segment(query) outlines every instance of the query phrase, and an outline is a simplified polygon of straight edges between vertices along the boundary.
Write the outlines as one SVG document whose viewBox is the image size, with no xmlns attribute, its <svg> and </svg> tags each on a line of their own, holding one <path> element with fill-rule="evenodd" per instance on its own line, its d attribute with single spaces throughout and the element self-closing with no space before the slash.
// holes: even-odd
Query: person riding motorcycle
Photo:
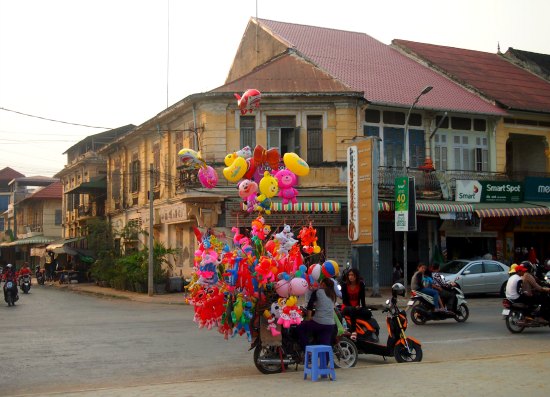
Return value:
<svg viewBox="0 0 550 397">
<path fill-rule="evenodd" d="M 411 282 L 411 289 L 429 295 L 433 297 L 434 305 L 434 309 L 437 311 L 443 310 L 440 306 L 440 299 L 439 292 L 431 287 L 433 280 L 425 274 L 427 271 L 427 266 L 423 263 L 419 263 L 417 267 L 417 271 L 413 274 Z"/>
<path fill-rule="evenodd" d="M 550 317 L 550 298 L 548 294 L 550 292 L 550 288 L 539 285 L 532 273 L 534 269 L 533 265 L 528 261 L 521 262 L 521 267 L 526 269 L 522 276 L 522 292 L 518 301 L 535 306 L 541 305 L 541 312 L 540 310 L 541 317 L 537 318 L 537 321 L 549 323 Z M 518 271 L 519 265 L 516 269 L 516 272 L 521 273 L 521 268 L 519 272 Z"/>
<path fill-rule="evenodd" d="M 521 265 L 513 264 L 510 269 L 509 274 L 511 274 L 507 282 L 505 291 L 506 297 L 509 301 L 516 302 L 520 298 L 521 294 L 522 278 L 521 276 L 525 273 L 527 269 Z"/>
<path fill-rule="evenodd" d="M 9 281 L 14 282 L 12 283 L 16 284 L 17 276 L 12 264 L 8 264 L 5 269 L 3 273 L 3 278 L 6 283 Z M 7 290 L 5 286 L 7 284 L 4 284 L 4 296 L 6 300 L 6 296 Z M 16 286 L 14 289 L 16 295 L 15 295 L 18 299 L 18 290 Z"/>
<path fill-rule="evenodd" d="M 433 288 L 437 290 L 443 303 L 444 303 L 450 312 L 455 306 L 456 300 L 456 296 L 452 288 L 458 285 L 453 282 L 447 282 L 439 271 L 440 267 L 439 263 L 433 263 L 432 268 Z"/>
</svg>

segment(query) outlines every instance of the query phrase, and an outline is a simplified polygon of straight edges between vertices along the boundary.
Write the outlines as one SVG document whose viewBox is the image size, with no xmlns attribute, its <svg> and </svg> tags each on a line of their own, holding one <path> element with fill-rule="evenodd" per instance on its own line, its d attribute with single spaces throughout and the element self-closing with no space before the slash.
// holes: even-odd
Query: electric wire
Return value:
<svg viewBox="0 0 550 397">
<path fill-rule="evenodd" d="M 77 123 L 58 120 L 30 114 L 2 107 L 0 107 L 0 110 L 2 110 L 33 118 L 35 118 L 53 122 L 65 124 L 79 126 L 88 128 L 103 129 L 109 130 L 113 128 L 109 127 L 92 126 L 90 125 Z"/>
</svg>

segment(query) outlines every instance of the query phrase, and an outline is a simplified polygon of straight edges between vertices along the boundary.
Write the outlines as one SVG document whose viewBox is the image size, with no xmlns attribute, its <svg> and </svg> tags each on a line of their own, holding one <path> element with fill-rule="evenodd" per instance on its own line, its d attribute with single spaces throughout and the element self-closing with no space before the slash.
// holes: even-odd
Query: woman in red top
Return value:
<svg viewBox="0 0 550 397">
<path fill-rule="evenodd" d="M 351 337 L 354 341 L 357 337 L 356 328 L 356 322 L 357 318 L 361 318 L 367 320 L 372 317 L 372 313 L 366 308 L 365 295 L 365 285 L 361 278 L 357 269 L 351 268 L 345 276 L 342 285 L 343 316 L 350 316 L 350 330 L 353 332 Z"/>
</svg>

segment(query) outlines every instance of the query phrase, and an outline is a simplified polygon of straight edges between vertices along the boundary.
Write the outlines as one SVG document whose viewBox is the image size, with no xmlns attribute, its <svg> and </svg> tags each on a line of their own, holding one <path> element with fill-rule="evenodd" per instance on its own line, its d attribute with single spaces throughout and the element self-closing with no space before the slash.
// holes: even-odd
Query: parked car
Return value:
<svg viewBox="0 0 550 397">
<path fill-rule="evenodd" d="M 509 267 L 497 261 L 491 260 L 475 259 L 477 260 L 453 260 L 441 266 L 440 271 L 445 277 L 447 281 L 457 283 L 465 294 L 484 293 L 495 293 L 504 296 L 506 284 L 509 277 Z"/>
</svg>

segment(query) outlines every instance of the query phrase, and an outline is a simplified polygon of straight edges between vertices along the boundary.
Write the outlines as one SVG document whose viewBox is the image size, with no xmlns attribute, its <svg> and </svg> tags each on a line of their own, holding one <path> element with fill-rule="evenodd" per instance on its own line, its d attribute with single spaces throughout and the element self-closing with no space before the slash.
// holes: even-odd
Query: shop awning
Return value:
<svg viewBox="0 0 550 397">
<path fill-rule="evenodd" d="M 88 182 L 84 182 L 77 186 L 65 192 L 65 194 L 90 194 L 106 191 L 107 187 L 107 183 L 106 178 L 102 177 Z"/>
<path fill-rule="evenodd" d="M 67 244 L 79 241 L 85 237 L 75 237 L 77 238 L 64 239 L 55 241 L 49 244 L 46 248 L 47 251 L 51 251 L 55 253 L 60 254 L 64 253 L 70 255 L 75 256 L 79 253 Z"/>
<path fill-rule="evenodd" d="M 481 218 L 494 217 L 528 216 L 537 216 L 550 215 L 550 207 L 546 205 L 537 204 L 525 202 L 520 203 L 474 203 L 473 205 L 477 216 Z"/>
<path fill-rule="evenodd" d="M 271 211 L 274 212 L 340 212 L 341 208 L 341 203 L 332 201 L 328 202 L 313 201 L 311 202 L 299 202 L 295 204 L 288 204 L 284 205 L 280 202 L 276 202 L 272 203 Z M 241 209 L 246 211 L 246 203 L 241 203 Z"/>
<path fill-rule="evenodd" d="M 416 210 L 419 212 L 440 213 L 459 212 L 473 212 L 474 210 L 473 205 L 466 203 L 460 203 L 445 201 L 439 201 L 417 200 L 416 205 Z M 392 201 L 386 201 L 380 200 L 378 203 L 378 208 L 380 212 L 388 212 L 395 211 L 395 203 Z"/>
<path fill-rule="evenodd" d="M 418 200 L 416 203 L 416 210 L 419 212 L 446 213 L 451 212 L 473 212 L 474 210 L 473 206 L 468 203 L 461 203 L 445 201 L 436 201 Z"/>
<path fill-rule="evenodd" d="M 25 238 L 23 239 L 19 239 L 11 242 L 5 243 L 0 244 L 0 246 L 4 247 L 8 246 L 27 245 L 43 245 L 48 244 L 55 240 L 55 238 L 48 237 L 42 236 L 34 236 L 32 237 Z"/>
</svg>

